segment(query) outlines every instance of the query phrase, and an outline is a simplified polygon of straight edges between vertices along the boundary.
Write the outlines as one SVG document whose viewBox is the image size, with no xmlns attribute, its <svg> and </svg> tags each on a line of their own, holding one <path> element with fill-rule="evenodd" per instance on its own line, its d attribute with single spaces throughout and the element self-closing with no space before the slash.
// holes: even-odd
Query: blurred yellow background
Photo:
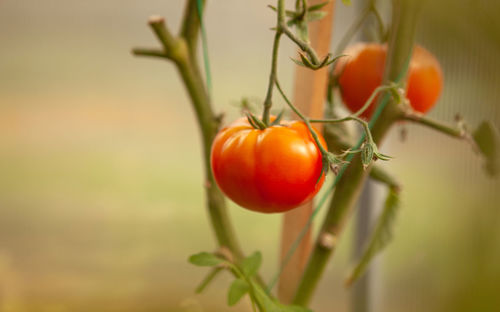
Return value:
<svg viewBox="0 0 500 312">
<path fill-rule="evenodd" d="M 158 45 L 145 22 L 151 14 L 164 15 L 171 30 L 178 28 L 184 1 L 149 0 L 65 1 L 4 0 L 0 4 L 0 312 L 43 311 L 251 311 L 244 301 L 234 308 L 225 307 L 225 292 L 231 277 L 221 277 L 202 295 L 194 295 L 194 288 L 206 272 L 186 262 L 188 255 L 216 247 L 205 215 L 198 131 L 188 100 L 174 67 L 166 62 L 132 57 L 129 50 L 134 46 Z M 403 206 L 397 220 L 394 239 L 381 258 L 376 304 L 380 311 L 497 311 L 500 304 L 500 241 L 499 182 L 483 176 L 480 159 L 466 144 L 418 127 L 409 126 L 409 140 L 400 143 L 397 128 L 381 150 L 395 157 L 386 167 L 404 182 Z M 497 18 L 500 6 L 497 1 L 446 1 L 426 4 L 416 38 L 442 61 L 446 84 L 440 101 L 430 116 L 451 122 L 455 113 L 460 111 L 473 128 L 484 116 L 500 126 L 500 24 Z M 210 1 L 206 14 L 216 110 L 227 111 L 227 121 L 240 114 L 235 103 L 244 96 L 264 98 L 269 66 L 274 15 L 265 1 Z M 259 249 L 264 253 L 263 275 L 268 279 L 277 268 L 281 216 L 256 214 L 231 205 L 231 213 L 246 253 Z M 350 226 L 322 282 L 313 307 L 317 311 L 348 311 L 349 291 L 342 286 L 351 254 Z M 281 51 L 279 76 L 289 91 L 294 69 L 288 57 L 296 52 L 288 41 Z M 355 13 L 355 6 L 347 7 L 337 2 L 334 44 L 345 31 Z"/>
</svg>

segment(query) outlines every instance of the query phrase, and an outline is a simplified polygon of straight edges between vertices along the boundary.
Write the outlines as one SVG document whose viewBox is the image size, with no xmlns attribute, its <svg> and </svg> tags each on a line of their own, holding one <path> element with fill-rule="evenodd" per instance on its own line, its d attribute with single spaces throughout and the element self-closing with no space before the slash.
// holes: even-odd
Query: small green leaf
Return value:
<svg viewBox="0 0 500 312">
<path fill-rule="evenodd" d="M 205 252 L 200 252 L 200 253 L 190 256 L 188 260 L 191 264 L 198 266 L 215 266 L 224 262 L 224 260 L 211 253 Z"/>
<path fill-rule="evenodd" d="M 310 22 L 320 20 L 326 16 L 327 14 L 328 16 L 328 12 L 322 11 L 316 11 L 318 12 L 313 12 L 307 13 L 307 21 Z"/>
<path fill-rule="evenodd" d="M 266 128 L 265 124 L 258 118 L 253 114 L 252 113 L 247 111 L 245 114 L 247 118 L 247 120 L 253 128 L 262 130 Z"/>
<path fill-rule="evenodd" d="M 323 7 L 330 3 L 330 1 L 327 1 L 314 5 L 309 6 L 308 9 L 309 12 L 318 11 L 322 9 Z"/>
<path fill-rule="evenodd" d="M 400 205 L 399 195 L 394 188 L 391 188 L 388 193 L 384 208 L 384 209 L 378 219 L 375 228 L 362 256 L 354 268 L 349 275 L 345 282 L 348 287 L 353 284 L 365 271 L 371 261 L 375 256 L 378 253 L 389 243 L 392 237 L 392 229 L 396 213 Z"/>
<path fill-rule="evenodd" d="M 251 281 L 252 285 L 252 293 L 253 297 L 252 299 L 256 302 L 263 312 L 281 312 L 282 310 L 279 304 L 274 301 L 269 296 L 257 283 Z"/>
<path fill-rule="evenodd" d="M 308 27 L 307 23 L 302 22 L 298 22 L 296 26 L 297 34 L 301 40 L 308 41 Z"/>
<path fill-rule="evenodd" d="M 323 67 L 326 66 L 331 56 L 330 52 L 321 62 L 319 65 L 320 66 L 317 66 L 318 69 Z"/>
<path fill-rule="evenodd" d="M 282 118 L 284 114 L 285 110 L 284 109 L 280 111 L 276 118 L 271 124 L 271 126 L 278 125 L 279 125 Z"/>
<path fill-rule="evenodd" d="M 349 0 L 343 0 L 341 1 L 345 4 L 344 5 L 348 6 L 351 5 L 351 1 Z"/>
<path fill-rule="evenodd" d="M 255 122 L 253 117 L 252 119 L 252 116 L 250 112 L 245 112 L 245 114 L 247 118 L 247 120 L 251 126 L 255 129 L 261 129 L 261 127 L 256 123 Z"/>
<path fill-rule="evenodd" d="M 491 122 L 487 121 L 483 121 L 473 133 L 473 138 L 479 150 L 485 159 L 485 164 L 484 166 L 487 173 L 491 176 L 495 176 L 498 174 L 499 166 L 499 136 L 498 131 Z"/>
<path fill-rule="evenodd" d="M 296 18 L 293 18 L 287 21 L 287 26 L 290 27 L 297 25 L 300 21 L 300 20 Z"/>
<path fill-rule="evenodd" d="M 248 278 L 249 278 L 255 275 L 259 269 L 261 265 L 262 261 L 262 255 L 258 250 L 251 255 L 244 259 L 241 263 L 241 269 L 244 275 Z"/>
<path fill-rule="evenodd" d="M 294 17 L 298 14 L 294 11 L 286 10 L 285 12 L 286 16 L 290 17 Z M 277 12 L 277 8 L 276 7 L 272 5 L 268 5 L 268 9 L 269 8 L 274 11 Z"/>
<path fill-rule="evenodd" d="M 300 61 L 293 58 L 290 58 L 294 63 L 300 66 L 307 67 L 304 63 Z"/>
<path fill-rule="evenodd" d="M 206 287 L 211 283 L 218 273 L 222 271 L 223 269 L 219 267 L 215 267 L 217 268 L 212 269 L 208 275 L 207 275 L 196 289 L 195 291 L 196 293 L 200 293 L 203 292 Z"/>
<path fill-rule="evenodd" d="M 249 291 L 250 287 L 248 283 L 245 280 L 241 279 L 238 279 L 234 280 L 229 289 L 228 293 L 227 302 L 229 306 L 232 306 L 239 302 L 242 297 Z"/>
<path fill-rule="evenodd" d="M 340 58 L 348 55 L 342 54 L 334 57 L 325 64 L 325 66 L 327 66 L 335 62 Z M 329 57 L 331 57 L 333 56 L 329 54 Z"/>
<path fill-rule="evenodd" d="M 299 55 L 301 59 L 303 64 L 307 67 L 313 69 L 315 69 L 315 65 L 309 60 L 305 54 L 299 52 Z"/>
</svg>

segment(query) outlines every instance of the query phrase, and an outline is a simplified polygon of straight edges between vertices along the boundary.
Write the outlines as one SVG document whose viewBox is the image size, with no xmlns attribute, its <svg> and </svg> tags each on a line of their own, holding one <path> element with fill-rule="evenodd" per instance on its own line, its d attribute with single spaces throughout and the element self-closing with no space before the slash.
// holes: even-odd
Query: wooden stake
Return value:
<svg viewBox="0 0 500 312">
<path fill-rule="evenodd" d="M 312 118 L 323 118 L 324 104 L 327 88 L 328 69 L 326 68 L 314 71 L 304 67 L 296 66 L 295 73 L 295 81 L 293 101 L 297 108 L 306 115 Z M 311 231 L 309 230 L 282 273 L 279 281 L 278 296 L 282 303 L 290 303 L 293 298 L 311 249 Z M 307 222 L 312 212 L 313 206 L 312 201 L 284 214 L 283 219 L 281 246 L 281 260 L 283 260 L 291 246 Z M 316 51 L 321 60 L 329 51 L 331 39 L 335 0 L 333 1 L 321 9 L 329 14 L 319 21 L 309 24 L 309 36 L 312 46 Z M 310 0 L 308 5 L 312 5 L 324 2 L 324 0 Z M 320 124 L 314 126 L 320 131 Z"/>
</svg>

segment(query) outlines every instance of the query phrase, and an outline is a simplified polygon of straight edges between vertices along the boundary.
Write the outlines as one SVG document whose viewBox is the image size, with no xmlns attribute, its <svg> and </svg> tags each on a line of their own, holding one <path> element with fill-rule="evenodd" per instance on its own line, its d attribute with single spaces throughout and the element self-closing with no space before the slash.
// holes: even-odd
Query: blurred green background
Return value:
<svg viewBox="0 0 500 312">
<path fill-rule="evenodd" d="M 187 255 L 216 248 L 203 205 L 200 141 L 190 105 L 173 66 L 165 62 L 131 57 L 130 48 L 136 45 L 157 45 L 145 22 L 150 14 L 163 14 L 172 30 L 177 28 L 184 1 L 149 0 L 66 1 L 1 0 L 0 5 L 0 311 L 251 311 L 244 301 L 234 308 L 225 307 L 225 292 L 231 277 L 222 276 L 201 296 L 192 292 L 206 271 L 186 264 Z M 382 150 L 396 157 L 386 166 L 404 182 L 403 205 L 397 221 L 394 239 L 381 258 L 377 277 L 375 311 L 497 311 L 500 304 L 500 242 L 499 182 L 483 175 L 480 160 L 465 143 L 410 125 L 408 141 L 400 142 L 397 127 Z M 438 57 L 445 72 L 445 87 L 439 103 L 430 116 L 451 122 L 457 111 L 474 127 L 485 116 L 499 126 L 500 72 L 500 23 L 496 16 L 500 9 L 498 1 L 452 0 L 426 4 L 418 30 L 418 40 Z M 227 111 L 227 121 L 240 114 L 235 103 L 243 96 L 262 98 L 266 87 L 274 18 L 265 1 L 210 1 L 206 18 L 214 86 L 215 109 Z M 259 248 L 264 254 L 263 275 L 268 278 L 276 271 L 281 217 L 257 214 L 232 206 L 231 211 L 241 241 L 247 253 Z M 351 255 L 350 226 L 321 283 L 313 307 L 317 311 L 348 311 L 349 291 L 342 286 Z M 281 50 L 280 75 L 283 86 L 292 87 L 294 46 L 286 42 Z M 337 2 L 334 44 L 344 32 L 356 12 L 355 6 L 347 7 Z"/>
</svg>

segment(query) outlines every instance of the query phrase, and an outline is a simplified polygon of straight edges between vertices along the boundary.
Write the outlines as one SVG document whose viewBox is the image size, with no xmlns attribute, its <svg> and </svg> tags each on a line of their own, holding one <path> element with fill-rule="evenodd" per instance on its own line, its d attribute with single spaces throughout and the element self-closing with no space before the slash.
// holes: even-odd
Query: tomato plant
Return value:
<svg viewBox="0 0 500 312">
<path fill-rule="evenodd" d="M 344 54 L 349 56 L 337 63 L 336 72 L 339 77 L 338 81 L 340 88 L 343 101 L 350 111 L 355 112 L 361 108 L 374 90 L 382 84 L 384 70 L 387 53 L 387 46 L 382 44 L 372 43 L 357 43 L 347 48 Z M 418 112 L 425 113 L 433 107 L 441 92 L 443 81 L 441 68 L 439 63 L 435 57 L 429 52 L 423 48 L 417 45 L 414 49 L 409 66 L 407 89 L 407 96 L 413 109 Z M 370 118 L 375 109 L 375 105 L 371 105 L 361 116 L 365 118 Z"/>
<path fill-rule="evenodd" d="M 245 118 L 241 118 L 219 132 L 214 141 L 211 153 L 211 164 L 215 179 L 219 187 L 228 197 L 241 206 L 250 210 L 267 213 L 282 212 L 290 210 L 311 199 L 320 189 L 325 178 L 322 172 L 322 160 L 321 153 L 306 125 L 301 121 L 284 121 L 280 124 L 271 126 L 262 130 L 253 128 Z M 322 145 L 326 148 L 326 143 L 320 134 L 316 132 Z"/>
<path fill-rule="evenodd" d="M 379 152 L 377 147 L 393 124 L 402 121 L 417 123 L 471 144 L 484 155 L 485 166 L 493 176 L 497 167 L 497 132 L 491 123 L 484 122 L 472 133 L 461 120 L 456 127 L 422 116 L 434 105 L 442 89 L 442 74 L 438 61 L 429 52 L 418 46 L 413 49 L 415 24 L 420 0 L 393 0 L 392 22 L 387 33 L 374 1 L 368 1 L 364 12 L 347 31 L 341 43 L 349 42 L 366 19 L 372 14 L 377 18 L 381 36 L 389 35 L 389 45 L 362 43 L 351 46 L 345 53 L 351 56 L 333 65 L 334 75 L 328 75 L 328 86 L 336 85 L 336 77 L 345 103 L 352 112 L 370 104 L 379 92 L 388 91 L 393 98 L 377 120 L 369 124 L 356 114 L 344 117 L 319 119 L 311 118 L 301 112 L 289 99 L 279 83 L 278 65 L 280 38 L 286 37 L 296 44 L 300 50 L 294 64 L 313 70 L 327 67 L 340 57 L 317 50 L 309 39 L 308 22 L 332 15 L 332 5 L 329 12 L 322 10 L 330 5 L 329 1 L 319 0 L 309 5 L 307 0 L 296 1 L 295 11 L 286 9 L 285 0 L 276 0 L 276 6 L 270 6 L 277 14 L 266 96 L 263 102 L 262 120 L 250 114 L 246 118 L 239 119 L 216 134 L 220 115 L 213 110 L 210 92 L 211 82 L 205 33 L 202 21 L 204 1 L 188 0 L 181 29 L 177 37 L 169 30 L 163 18 L 156 16 L 150 17 L 149 24 L 161 44 L 159 48 L 136 48 L 133 52 L 137 55 L 167 59 L 175 64 L 190 96 L 201 130 L 203 142 L 203 162 L 207 170 L 205 179 L 209 218 L 220 248 L 216 253 L 201 252 L 189 258 L 194 265 L 214 267 L 196 290 L 200 293 L 222 268 L 230 271 L 236 277 L 228 289 L 228 305 L 234 305 L 247 293 L 252 301 L 253 310 L 268 311 L 306 312 L 329 259 L 337 249 L 337 241 L 368 177 L 385 184 L 388 189 L 387 198 L 362 255 L 346 281 L 346 285 L 351 285 L 362 275 L 375 255 L 387 245 L 395 215 L 400 204 L 400 183 L 373 160 L 387 160 L 391 158 Z M 267 286 L 258 273 L 262 258 L 260 251 L 245 257 L 236 237 L 222 192 L 239 205 L 250 210 L 267 213 L 288 211 L 311 199 L 321 187 L 326 173 L 331 166 L 336 176 L 312 213 L 306 211 L 308 218 L 283 229 L 281 266 Z M 290 261 L 308 232 L 314 218 L 329 195 L 331 199 L 310 255 L 306 247 L 296 254 L 302 259 L 309 258 L 304 271 L 294 266 L 293 278 L 286 277 L 281 280 L 290 290 L 290 295 L 280 289 L 277 297 L 284 302 L 293 302 L 293 306 L 285 306 L 273 298 L 271 291 Z M 275 87 L 291 110 L 302 120 L 278 123 L 270 115 Z M 398 104 L 403 100 L 398 91 L 405 79 L 399 73 L 408 71 L 407 94 L 413 111 Z M 365 132 L 358 138 L 350 135 L 340 123 L 357 121 Z M 342 152 L 337 155 L 328 151 L 323 137 L 312 128 L 311 123 L 324 123 L 329 145 L 334 149 Z M 206 79 L 201 76 L 202 71 L 196 59 L 198 37 L 201 33 Z M 323 91 L 315 88 L 313 96 L 303 90 L 304 84 L 296 84 L 307 98 L 319 98 L 318 104 L 322 104 Z M 298 73 L 312 84 L 319 85 L 318 80 Z M 374 113 L 373 104 L 362 116 L 368 118 Z M 333 92 L 329 92 L 326 100 L 333 106 Z M 303 218 L 304 214 L 295 214 L 294 219 Z M 293 233 L 301 222 L 300 233 Z M 323 23 L 324 29 L 332 26 L 328 23 Z M 388 54 L 391 60 L 385 64 Z"/>
</svg>

